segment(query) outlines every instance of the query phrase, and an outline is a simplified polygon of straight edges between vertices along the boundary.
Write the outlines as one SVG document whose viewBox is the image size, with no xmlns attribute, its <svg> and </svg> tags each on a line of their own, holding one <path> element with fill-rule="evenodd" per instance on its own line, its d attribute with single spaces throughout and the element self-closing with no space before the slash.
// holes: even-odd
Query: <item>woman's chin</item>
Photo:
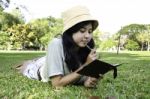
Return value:
<svg viewBox="0 0 150 99">
<path fill-rule="evenodd" d="M 87 44 L 82 44 L 78 45 L 78 46 L 82 48 L 87 46 Z"/>
</svg>

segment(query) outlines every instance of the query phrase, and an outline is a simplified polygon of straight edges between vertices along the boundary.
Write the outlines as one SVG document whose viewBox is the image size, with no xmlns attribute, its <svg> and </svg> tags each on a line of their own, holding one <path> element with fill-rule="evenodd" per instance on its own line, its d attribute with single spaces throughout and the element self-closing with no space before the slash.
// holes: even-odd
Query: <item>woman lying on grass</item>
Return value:
<svg viewBox="0 0 150 99">
<path fill-rule="evenodd" d="M 82 67 L 90 63 L 96 59 L 97 59 L 95 50 L 90 51 L 87 47 L 88 45 L 90 48 L 94 48 L 94 43 L 93 36 L 92 32 L 96 29 L 98 25 L 98 21 L 97 20 L 92 18 L 87 8 L 82 6 L 76 6 L 62 13 L 63 23 L 64 21 L 64 26 L 63 33 L 61 37 L 55 38 L 49 43 L 48 48 L 47 55 L 38 59 L 31 60 L 23 64 L 18 68 L 21 72 L 24 75 L 32 79 L 36 79 L 40 80 L 44 82 L 51 81 L 53 86 L 58 87 L 67 86 L 65 85 L 74 84 L 82 84 L 86 87 L 95 87 L 98 81 L 98 79 L 81 75 L 77 73 Z"/>
</svg>

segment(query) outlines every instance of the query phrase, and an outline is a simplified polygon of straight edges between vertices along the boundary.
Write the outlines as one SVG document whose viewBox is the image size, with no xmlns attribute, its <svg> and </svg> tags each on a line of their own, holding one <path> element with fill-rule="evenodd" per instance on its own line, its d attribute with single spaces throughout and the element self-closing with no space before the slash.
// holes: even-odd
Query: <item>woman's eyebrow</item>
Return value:
<svg viewBox="0 0 150 99">
<path fill-rule="evenodd" d="M 86 28 L 88 27 L 85 26 L 81 27 L 82 30 L 82 28 L 86 29 L 92 29 L 92 27 L 90 28 Z"/>
</svg>

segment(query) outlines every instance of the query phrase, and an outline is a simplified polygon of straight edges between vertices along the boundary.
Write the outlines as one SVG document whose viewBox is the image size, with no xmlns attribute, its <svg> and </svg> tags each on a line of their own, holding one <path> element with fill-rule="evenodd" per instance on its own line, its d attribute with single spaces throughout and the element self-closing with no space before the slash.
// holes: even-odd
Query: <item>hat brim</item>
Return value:
<svg viewBox="0 0 150 99">
<path fill-rule="evenodd" d="M 81 15 L 83 16 L 79 16 L 77 17 L 72 19 L 66 23 L 65 24 L 64 29 L 63 27 L 63 32 L 61 33 L 63 33 L 72 27 L 79 23 L 86 21 L 92 21 L 93 23 L 93 31 L 97 28 L 99 24 L 98 22 L 99 21 L 95 19 L 88 15 Z"/>
</svg>

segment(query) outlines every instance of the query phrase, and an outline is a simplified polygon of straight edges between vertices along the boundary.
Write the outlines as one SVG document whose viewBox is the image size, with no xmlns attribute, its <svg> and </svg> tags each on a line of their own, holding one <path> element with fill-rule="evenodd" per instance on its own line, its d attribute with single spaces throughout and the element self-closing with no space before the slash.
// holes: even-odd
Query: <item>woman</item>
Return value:
<svg viewBox="0 0 150 99">
<path fill-rule="evenodd" d="M 54 38 L 48 45 L 48 49 L 46 57 L 44 57 L 34 60 L 28 62 L 20 67 L 24 75 L 30 78 L 37 79 L 44 81 L 44 82 L 49 80 L 49 77 L 52 84 L 52 85 L 56 87 L 60 87 L 65 86 L 71 84 L 82 84 L 86 87 L 95 87 L 98 81 L 98 79 L 81 75 L 77 73 L 82 67 L 90 63 L 96 59 L 96 52 L 94 48 L 94 43 L 93 36 L 92 32 L 96 29 L 98 25 L 98 21 L 91 16 L 88 9 L 86 7 L 82 6 L 76 6 L 62 13 L 62 16 L 64 24 L 63 32 L 62 36 L 58 38 Z M 88 47 L 93 48 L 92 52 Z"/>
</svg>

